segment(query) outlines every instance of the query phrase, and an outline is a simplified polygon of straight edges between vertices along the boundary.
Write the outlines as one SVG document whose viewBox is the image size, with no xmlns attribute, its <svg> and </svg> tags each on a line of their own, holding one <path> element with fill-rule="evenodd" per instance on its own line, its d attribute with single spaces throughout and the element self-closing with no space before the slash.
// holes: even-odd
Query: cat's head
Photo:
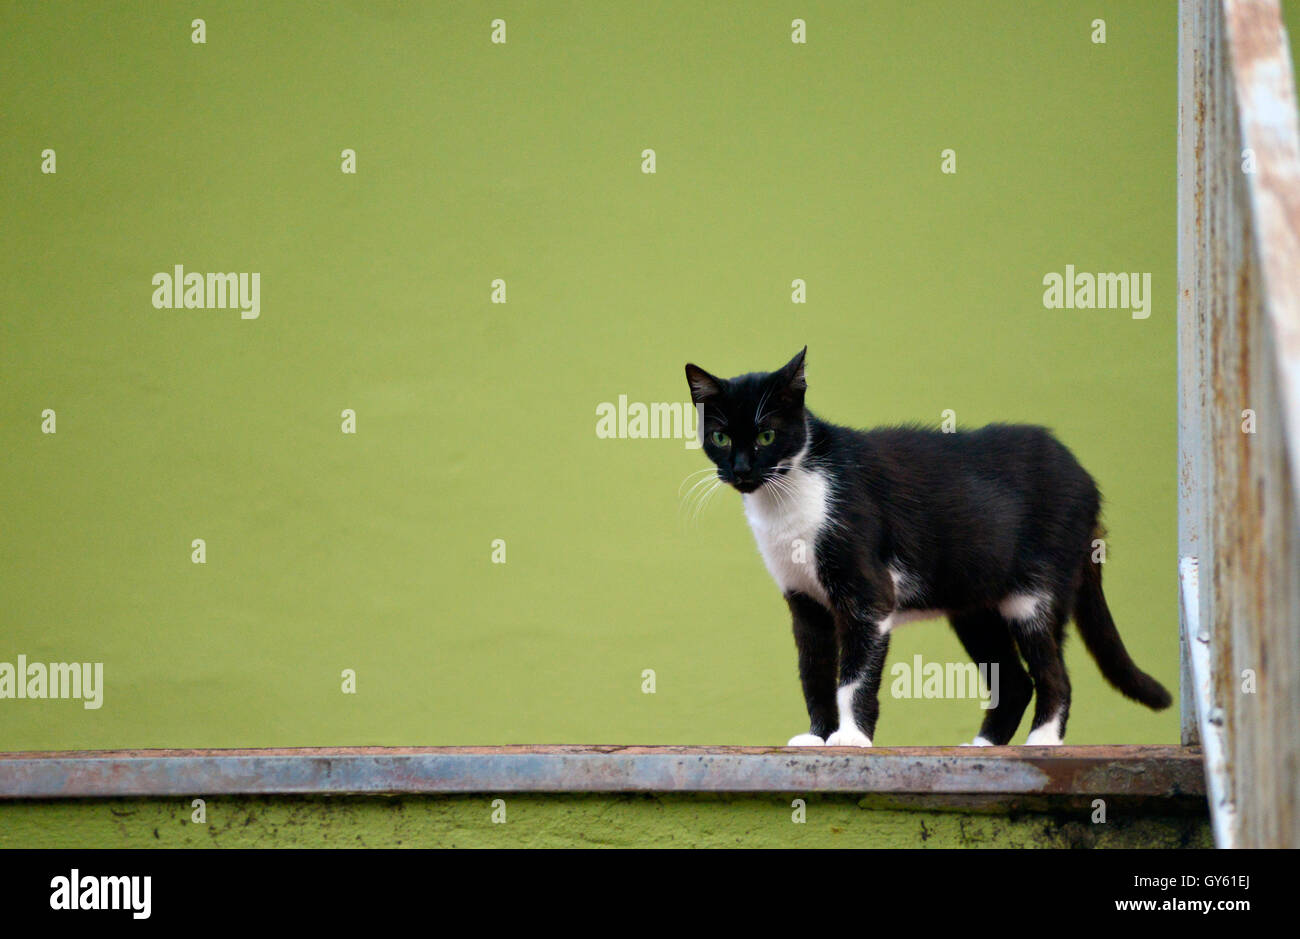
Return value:
<svg viewBox="0 0 1300 939">
<path fill-rule="evenodd" d="M 806 445 L 808 432 L 804 404 L 806 385 L 804 364 L 806 347 L 784 366 L 775 372 L 749 374 L 722 380 L 690 363 L 685 369 L 693 400 L 700 412 L 700 429 L 704 451 L 717 466 L 719 478 L 743 493 L 753 492 L 773 477 L 787 472 Z"/>
</svg>

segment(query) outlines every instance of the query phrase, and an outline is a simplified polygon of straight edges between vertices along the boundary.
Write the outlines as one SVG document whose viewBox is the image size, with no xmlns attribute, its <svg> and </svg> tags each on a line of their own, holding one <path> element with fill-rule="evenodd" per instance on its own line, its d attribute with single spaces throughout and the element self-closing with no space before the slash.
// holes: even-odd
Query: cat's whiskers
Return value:
<svg viewBox="0 0 1300 939">
<path fill-rule="evenodd" d="M 716 479 L 712 485 L 704 493 L 702 497 L 698 500 L 693 514 L 691 520 L 694 523 L 713 496 L 723 484 L 720 479 Z"/>
<path fill-rule="evenodd" d="M 765 496 L 770 496 L 779 506 L 783 506 L 782 492 L 775 474 L 770 474 L 764 477 L 763 481 L 755 492 L 756 494 L 761 493 Z"/>
<path fill-rule="evenodd" d="M 696 481 L 681 499 L 684 506 L 690 505 L 694 498 L 700 494 L 701 487 L 707 486 L 707 484 L 713 480 L 708 476 L 704 476 Z M 716 479 L 716 470 L 712 470 L 713 474 L 713 479 Z"/>
<path fill-rule="evenodd" d="M 683 516 L 689 513 L 689 521 L 693 523 L 697 520 L 712 496 L 722 485 L 722 481 L 717 475 L 716 467 L 709 467 L 704 470 L 693 473 L 688 476 L 687 481 L 693 476 L 699 475 L 702 477 L 694 482 L 681 500 L 680 510 Z"/>
<path fill-rule="evenodd" d="M 773 494 L 781 511 L 786 511 L 788 507 L 785 496 L 789 496 L 792 502 L 797 498 L 797 494 L 789 480 L 784 478 L 783 474 L 773 473 L 766 478 L 765 485 L 771 485 Z"/>
<path fill-rule="evenodd" d="M 699 476 L 703 476 L 707 474 L 716 474 L 716 467 L 710 465 L 708 467 L 688 473 L 679 486 L 677 495 L 681 496 L 683 491 L 687 486 L 688 482 L 694 477 Z"/>
</svg>

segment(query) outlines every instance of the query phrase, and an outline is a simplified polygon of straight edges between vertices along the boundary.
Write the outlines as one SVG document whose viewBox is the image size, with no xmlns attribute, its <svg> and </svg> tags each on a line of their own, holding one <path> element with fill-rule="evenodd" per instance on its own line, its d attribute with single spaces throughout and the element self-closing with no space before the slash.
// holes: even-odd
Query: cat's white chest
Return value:
<svg viewBox="0 0 1300 939">
<path fill-rule="evenodd" d="M 784 593 L 803 592 L 829 607 L 829 599 L 817 575 L 817 540 L 828 518 L 830 486 L 823 472 L 796 467 L 788 472 L 776 483 L 770 482 L 755 492 L 743 496 L 745 513 L 768 571 Z"/>
</svg>

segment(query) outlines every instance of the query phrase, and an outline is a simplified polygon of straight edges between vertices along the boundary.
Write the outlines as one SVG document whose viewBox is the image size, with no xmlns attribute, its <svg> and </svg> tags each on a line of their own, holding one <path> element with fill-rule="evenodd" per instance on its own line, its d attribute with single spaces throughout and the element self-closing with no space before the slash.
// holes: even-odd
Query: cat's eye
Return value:
<svg viewBox="0 0 1300 939">
<path fill-rule="evenodd" d="M 756 439 L 759 446 L 768 446 L 775 440 L 775 432 L 770 429 L 761 431 L 758 435 Z"/>
<path fill-rule="evenodd" d="M 714 444 L 719 447 L 726 447 L 730 446 L 730 437 L 726 434 L 718 431 L 714 431 L 711 436 Z"/>
</svg>

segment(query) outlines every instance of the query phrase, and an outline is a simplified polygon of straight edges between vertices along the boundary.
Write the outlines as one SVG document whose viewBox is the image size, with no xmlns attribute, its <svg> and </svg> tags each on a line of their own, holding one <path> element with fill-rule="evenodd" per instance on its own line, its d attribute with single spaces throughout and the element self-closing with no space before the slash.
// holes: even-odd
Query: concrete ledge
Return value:
<svg viewBox="0 0 1300 939">
<path fill-rule="evenodd" d="M 1204 797 L 1205 786 L 1200 749 L 1166 746 L 813 749 L 725 747 L 516 746 L 411 748 L 367 747 L 234 750 L 151 750 L 0 753 L 0 799 L 92 798 L 206 795 L 675 792 L 724 793 L 787 792 L 1006 797 L 1033 796 L 1069 797 L 1120 796 L 1165 798 Z"/>
</svg>

